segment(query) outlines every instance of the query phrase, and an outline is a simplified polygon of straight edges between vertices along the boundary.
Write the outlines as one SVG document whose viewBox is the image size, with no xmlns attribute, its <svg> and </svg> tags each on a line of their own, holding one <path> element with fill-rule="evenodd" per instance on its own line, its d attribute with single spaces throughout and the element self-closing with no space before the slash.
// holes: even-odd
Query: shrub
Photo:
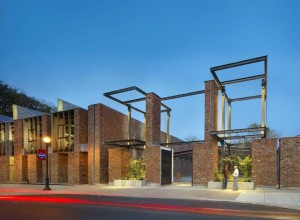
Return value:
<svg viewBox="0 0 300 220">
<path fill-rule="evenodd" d="M 145 161 L 144 157 L 142 157 L 138 160 L 130 160 L 130 163 L 128 173 L 127 172 L 126 176 L 122 177 L 122 179 L 127 180 L 144 180 L 145 178 Z"/>
<path fill-rule="evenodd" d="M 238 181 L 241 182 L 250 182 L 252 181 L 251 177 L 252 163 L 252 158 L 251 158 L 248 156 L 246 156 L 243 160 L 241 157 L 237 156 L 231 156 L 229 157 L 225 157 L 221 159 L 220 163 L 221 165 L 219 169 L 216 169 L 214 177 L 214 181 L 221 181 L 222 179 L 222 169 L 225 164 L 229 165 L 228 166 L 229 173 L 228 177 L 228 181 L 233 181 L 233 177 L 234 165 L 237 165 L 239 170 L 240 177 Z"/>
</svg>

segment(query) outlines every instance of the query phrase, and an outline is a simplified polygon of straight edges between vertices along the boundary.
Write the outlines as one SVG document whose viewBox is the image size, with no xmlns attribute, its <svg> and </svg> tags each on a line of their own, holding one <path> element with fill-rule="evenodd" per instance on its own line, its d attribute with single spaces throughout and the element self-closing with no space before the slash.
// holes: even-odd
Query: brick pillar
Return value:
<svg viewBox="0 0 300 220">
<path fill-rule="evenodd" d="M 68 181 L 68 154 L 58 153 L 53 153 L 49 155 L 49 173 L 50 183 L 67 183 Z"/>
<path fill-rule="evenodd" d="M 7 156 L 0 156 L 0 165 L 1 163 L 0 170 L 0 183 L 5 183 L 9 181 L 9 157 Z"/>
<path fill-rule="evenodd" d="M 22 164 L 23 146 L 23 120 L 19 119 L 14 121 L 14 147 L 15 173 L 15 182 L 17 183 L 21 183 L 22 181 Z"/>
<path fill-rule="evenodd" d="M 147 182 L 155 184 L 161 184 L 161 168 L 160 147 L 160 129 L 161 131 L 160 125 L 161 117 L 160 119 L 161 114 L 160 110 L 161 106 L 161 102 L 160 97 L 153 93 L 149 93 L 146 97 L 146 143 L 145 156 L 146 160 L 145 164 L 146 174 L 146 178 Z"/>
<path fill-rule="evenodd" d="M 105 125 L 104 119 L 105 121 L 104 115 L 103 104 L 96 104 L 88 107 L 88 184 L 103 183 L 107 183 L 108 177 L 108 148 L 102 143 L 106 140 L 103 139 L 105 134 L 109 134 L 110 132 L 104 133 Z"/>
<path fill-rule="evenodd" d="M 131 153 L 129 149 L 121 148 L 115 148 L 113 149 L 109 149 L 109 183 L 113 183 L 115 179 L 116 180 L 120 179 L 127 174 L 130 163 L 131 155 Z"/>
<path fill-rule="evenodd" d="M 79 151 L 80 144 L 87 144 L 88 142 L 88 113 L 87 111 L 83 109 L 78 108 L 74 110 L 74 126 L 75 128 L 74 151 L 77 152 Z"/>
<path fill-rule="evenodd" d="M 277 168 L 276 170 L 277 156 L 277 139 L 275 138 L 268 138 L 270 139 L 262 138 L 264 139 L 254 140 L 252 143 L 252 178 L 255 184 L 255 186 L 273 186 L 275 187 L 277 182 L 276 180 Z"/>
<path fill-rule="evenodd" d="M 205 139 L 204 144 L 195 144 L 193 147 L 193 185 L 207 185 L 207 182 L 213 179 L 215 169 L 216 169 L 218 161 L 218 142 L 210 135 L 210 131 L 214 131 L 218 129 L 218 88 L 214 80 L 210 81 L 206 81 L 205 84 L 205 132 L 204 137 Z"/>
<path fill-rule="evenodd" d="M 280 177 L 280 183 L 282 188 L 300 188 L 300 162 L 299 164 L 300 156 L 300 137 L 294 137 L 292 138 L 281 138 L 280 143 L 281 154 L 280 161 L 280 168 L 281 172 Z"/>
</svg>

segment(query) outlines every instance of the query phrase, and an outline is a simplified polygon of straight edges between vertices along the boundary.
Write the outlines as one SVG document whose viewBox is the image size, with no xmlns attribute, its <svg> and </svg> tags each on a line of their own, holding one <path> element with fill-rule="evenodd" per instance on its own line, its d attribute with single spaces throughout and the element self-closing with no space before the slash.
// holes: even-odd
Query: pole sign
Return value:
<svg viewBox="0 0 300 220">
<path fill-rule="evenodd" d="M 46 150 L 44 149 L 38 149 L 37 152 L 39 161 L 40 160 L 45 160 L 46 158 Z"/>
</svg>

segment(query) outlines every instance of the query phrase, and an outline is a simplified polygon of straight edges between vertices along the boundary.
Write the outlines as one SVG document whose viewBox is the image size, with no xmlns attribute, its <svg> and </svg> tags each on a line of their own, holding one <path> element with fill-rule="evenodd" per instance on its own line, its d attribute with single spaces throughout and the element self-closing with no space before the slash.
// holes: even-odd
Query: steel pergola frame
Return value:
<svg viewBox="0 0 300 220">
<path fill-rule="evenodd" d="M 219 90 L 221 90 L 222 94 L 222 127 L 221 131 L 211 131 L 210 133 L 221 141 L 229 140 L 227 144 L 231 145 L 230 144 L 230 140 L 234 139 L 247 138 L 260 138 L 266 136 L 266 120 L 265 122 L 267 91 L 267 56 L 263 56 L 254 58 L 240 61 L 223 65 L 212 67 L 210 69 L 212 75 L 217 85 Z M 262 99 L 261 114 L 262 118 L 261 119 L 261 128 L 254 130 L 244 129 L 237 129 L 231 130 L 231 106 L 233 102 L 252 100 L 253 99 Z M 217 72 L 220 71 L 231 68 L 257 63 L 262 61 L 264 64 L 264 73 L 259 75 L 254 75 L 247 77 L 234 79 L 221 82 L 218 77 Z M 225 89 L 225 85 L 247 82 L 247 81 L 260 80 L 262 80 L 261 84 L 262 88 L 261 91 L 261 95 L 256 95 L 245 97 L 230 98 L 227 94 Z M 227 101 L 228 107 L 228 113 L 227 117 L 228 121 L 227 126 L 227 130 L 225 130 L 225 101 Z M 250 134 L 244 135 L 238 135 L 234 136 L 230 135 L 243 130 L 247 130 L 248 134 L 250 131 Z M 259 129 L 260 133 L 256 133 Z"/>
<path fill-rule="evenodd" d="M 114 146 L 129 147 L 133 147 L 145 145 L 145 141 L 133 139 L 131 139 L 131 134 L 130 130 L 131 126 L 131 109 L 133 109 L 145 115 L 147 113 L 131 105 L 133 103 L 144 101 L 146 100 L 146 97 L 147 93 L 141 89 L 135 86 L 131 87 L 125 88 L 104 93 L 103 95 L 108 98 L 128 107 L 128 139 L 126 140 L 116 140 L 105 142 L 105 144 Z M 190 143 L 194 142 L 195 143 L 202 143 L 205 141 L 197 141 L 177 142 L 169 143 L 169 137 L 170 113 L 172 109 L 168 107 L 168 106 L 161 102 L 161 105 L 164 109 L 161 110 L 161 112 L 166 112 L 167 114 L 167 128 L 166 143 L 161 143 L 162 146 L 177 145 Z M 129 91 L 136 91 L 143 95 L 144 97 L 134 99 L 126 100 L 123 101 L 113 96 L 114 95 L 127 92 L 131 92 Z M 204 94 L 206 90 L 201 90 L 197 91 L 169 96 L 161 98 L 161 101 L 163 101 L 191 96 L 195 95 Z"/>
</svg>

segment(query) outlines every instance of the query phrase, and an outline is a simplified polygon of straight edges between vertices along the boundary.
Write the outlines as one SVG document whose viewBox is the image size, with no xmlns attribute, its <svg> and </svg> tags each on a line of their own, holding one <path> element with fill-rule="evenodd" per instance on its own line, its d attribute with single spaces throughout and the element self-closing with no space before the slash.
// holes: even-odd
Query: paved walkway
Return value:
<svg viewBox="0 0 300 220">
<path fill-rule="evenodd" d="M 191 186 L 188 184 L 181 183 L 179 184 L 164 186 L 127 187 L 121 187 L 102 185 L 50 185 L 52 190 L 48 191 L 43 191 L 44 185 L 18 184 L 0 184 L 0 196 L 15 195 L 67 194 L 82 194 L 91 195 L 114 196 L 136 197 L 155 198 L 160 198 L 202 200 L 208 200 L 225 201 L 256 204 L 274 206 L 293 209 L 300 210 L 300 189 L 295 190 L 269 189 L 262 188 L 254 190 L 240 190 L 236 191 L 228 190 L 208 189 L 204 187 Z"/>
</svg>

